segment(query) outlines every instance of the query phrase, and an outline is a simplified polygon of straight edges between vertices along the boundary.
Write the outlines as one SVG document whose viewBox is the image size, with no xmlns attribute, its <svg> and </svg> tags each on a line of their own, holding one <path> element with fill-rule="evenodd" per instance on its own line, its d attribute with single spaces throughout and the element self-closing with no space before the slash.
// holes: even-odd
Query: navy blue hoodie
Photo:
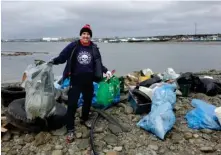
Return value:
<svg viewBox="0 0 221 155">
<path fill-rule="evenodd" d="M 105 73 L 109 70 L 107 68 L 103 66 L 101 56 L 98 48 L 97 45 L 92 42 L 91 41 L 91 45 L 89 47 L 85 47 L 81 45 L 80 40 L 72 42 L 65 47 L 61 52 L 58 57 L 57 57 L 53 59 L 53 63 L 56 65 L 65 63 L 66 62 L 67 62 L 65 68 L 63 72 L 63 80 L 71 74 L 77 74 L 81 72 L 95 72 L 95 75 L 99 75 L 99 78 L 101 78 L 101 73 Z M 90 57 L 87 54 L 89 53 L 91 57 L 89 58 Z M 90 59 L 90 63 L 89 60 L 89 59 Z"/>
</svg>

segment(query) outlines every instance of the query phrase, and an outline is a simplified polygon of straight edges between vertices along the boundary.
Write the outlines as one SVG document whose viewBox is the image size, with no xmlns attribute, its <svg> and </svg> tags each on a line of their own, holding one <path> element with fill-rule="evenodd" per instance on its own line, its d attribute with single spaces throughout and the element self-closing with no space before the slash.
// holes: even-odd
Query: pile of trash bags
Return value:
<svg viewBox="0 0 221 155">
<path fill-rule="evenodd" d="M 150 69 L 142 70 L 141 76 L 146 76 L 145 73 L 147 73 L 147 79 L 143 80 L 139 80 L 139 85 L 134 88 L 148 95 L 152 102 L 151 111 L 138 122 L 136 125 L 154 134 L 159 138 L 163 140 L 167 132 L 172 128 L 174 124 L 176 119 L 173 110 L 174 106 L 176 102 L 176 95 L 181 95 L 187 97 L 191 92 L 196 93 L 203 93 L 209 96 L 214 96 L 221 93 L 221 83 L 208 76 L 202 77 L 197 76 L 190 72 L 185 73 L 181 74 L 177 74 L 172 68 L 168 68 L 163 74 L 154 74 Z M 191 104 L 195 107 L 195 109 L 187 113 L 186 117 L 189 127 L 195 129 L 209 129 L 220 130 L 221 128 L 220 124 L 221 110 L 200 100 L 194 99 Z"/>
<path fill-rule="evenodd" d="M 6 113 L 7 120 L 13 125 L 19 129 L 24 131 L 37 132 L 44 130 L 44 131 L 48 131 L 57 129 L 62 127 L 65 123 L 65 115 L 67 110 L 65 106 L 55 101 L 57 96 L 58 96 L 57 91 L 54 86 L 54 77 L 53 73 L 52 66 L 44 62 L 36 64 L 32 64 L 27 67 L 23 75 L 22 82 L 21 86 L 17 88 L 23 88 L 21 92 L 17 92 L 23 94 L 23 89 L 25 90 L 24 97 L 23 95 L 18 98 L 14 98 L 14 100 L 8 105 Z M 16 91 L 13 93 L 17 93 Z"/>
<path fill-rule="evenodd" d="M 120 83 L 119 79 L 115 76 L 112 76 L 111 78 L 107 80 L 105 77 L 100 83 L 93 82 L 94 88 L 93 96 L 92 101 L 92 106 L 96 108 L 102 109 L 107 108 L 120 101 Z M 70 81 L 70 78 L 65 78 L 59 85 L 59 80 L 55 81 L 54 84 L 55 88 L 60 90 L 64 92 L 66 96 L 69 88 Z M 83 99 L 82 92 L 78 101 L 78 107 L 80 107 L 82 106 L 84 101 Z"/>
<path fill-rule="evenodd" d="M 149 88 L 149 90 L 145 89 L 146 93 L 148 90 L 148 94 L 154 94 L 150 92 L 152 91 L 154 87 L 158 87 L 165 83 L 173 83 L 177 85 L 177 95 L 182 95 L 183 97 L 187 97 L 191 92 L 196 93 L 203 93 L 209 96 L 214 96 L 218 94 L 221 94 L 221 83 L 211 77 L 206 76 L 202 77 L 197 76 L 190 72 L 182 73 L 183 74 L 178 74 L 172 69 L 174 68 L 167 68 L 165 72 L 162 74 L 159 73 L 155 75 L 151 69 L 146 69 L 141 71 L 141 76 L 138 78 L 143 80 L 139 80 L 139 85 L 143 91 L 143 87 Z"/>
</svg>

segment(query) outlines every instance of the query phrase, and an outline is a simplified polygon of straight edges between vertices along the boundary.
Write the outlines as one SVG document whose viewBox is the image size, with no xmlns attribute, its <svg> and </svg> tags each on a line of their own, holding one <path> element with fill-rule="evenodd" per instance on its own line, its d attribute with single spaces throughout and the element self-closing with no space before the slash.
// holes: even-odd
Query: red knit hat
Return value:
<svg viewBox="0 0 221 155">
<path fill-rule="evenodd" d="M 92 31 L 89 24 L 86 24 L 80 31 L 80 37 L 83 32 L 88 32 L 92 38 Z"/>
</svg>

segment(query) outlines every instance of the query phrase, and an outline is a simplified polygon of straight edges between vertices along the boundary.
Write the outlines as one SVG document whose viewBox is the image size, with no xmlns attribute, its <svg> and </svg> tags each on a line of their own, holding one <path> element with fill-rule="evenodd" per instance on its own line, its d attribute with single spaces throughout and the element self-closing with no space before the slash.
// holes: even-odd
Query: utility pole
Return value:
<svg viewBox="0 0 221 155">
<path fill-rule="evenodd" d="M 197 29 L 197 23 L 195 23 L 195 35 L 196 37 Z"/>
</svg>

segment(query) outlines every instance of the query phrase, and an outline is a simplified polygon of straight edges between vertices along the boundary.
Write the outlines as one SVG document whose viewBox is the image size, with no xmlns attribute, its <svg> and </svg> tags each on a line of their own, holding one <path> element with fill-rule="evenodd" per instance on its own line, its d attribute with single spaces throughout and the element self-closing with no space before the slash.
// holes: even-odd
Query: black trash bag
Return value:
<svg viewBox="0 0 221 155">
<path fill-rule="evenodd" d="M 221 94 L 221 82 L 220 84 L 217 80 L 206 78 L 200 78 L 200 82 L 194 85 L 195 86 L 194 90 L 196 91 L 194 92 L 203 93 L 209 96 L 214 96 L 218 94 Z"/>
<path fill-rule="evenodd" d="M 139 86 L 150 87 L 152 84 L 161 82 L 162 81 L 158 75 L 151 75 L 151 78 L 144 81 L 139 84 Z"/>
<path fill-rule="evenodd" d="M 197 84 L 198 86 L 200 83 L 200 78 L 192 73 L 191 72 L 187 72 L 182 74 L 181 75 L 177 80 L 176 79 L 178 85 L 180 86 L 185 85 L 191 85 L 190 88 L 191 91 L 194 91 Z"/>
<path fill-rule="evenodd" d="M 191 86 L 190 90 L 193 92 L 198 93 L 203 93 L 209 96 L 214 96 L 218 94 L 221 94 L 221 82 L 220 84 L 217 80 L 206 78 L 199 78 L 198 76 L 194 75 L 190 72 L 189 72 L 182 74 L 177 80 L 177 84 L 180 86 L 187 84 L 190 84 Z"/>
<path fill-rule="evenodd" d="M 180 84 L 192 84 L 193 82 L 193 74 L 190 72 L 186 72 L 188 73 L 184 73 L 180 75 L 181 76 L 177 78 L 177 83 Z"/>
<path fill-rule="evenodd" d="M 150 103 L 152 102 L 149 96 L 144 93 L 138 89 L 134 89 L 133 92 L 133 93 L 135 96 L 137 100 L 138 105 L 139 104 L 143 104 Z"/>
<path fill-rule="evenodd" d="M 146 113 L 148 114 L 151 110 L 151 100 L 148 95 L 147 95 L 138 89 L 134 89 L 133 91 L 129 91 L 129 97 L 128 101 L 129 101 L 132 107 L 134 112 L 136 113 L 134 114 L 142 114 Z"/>
</svg>

